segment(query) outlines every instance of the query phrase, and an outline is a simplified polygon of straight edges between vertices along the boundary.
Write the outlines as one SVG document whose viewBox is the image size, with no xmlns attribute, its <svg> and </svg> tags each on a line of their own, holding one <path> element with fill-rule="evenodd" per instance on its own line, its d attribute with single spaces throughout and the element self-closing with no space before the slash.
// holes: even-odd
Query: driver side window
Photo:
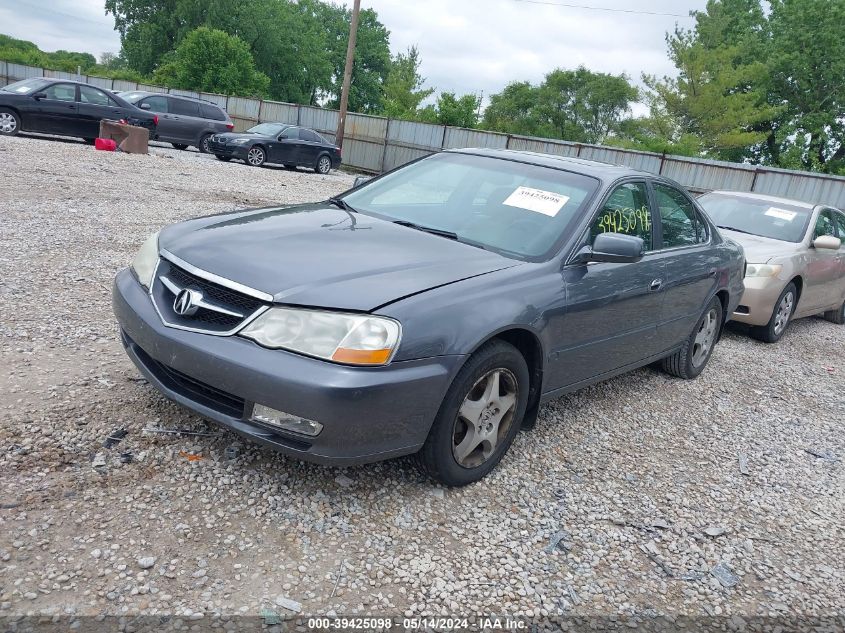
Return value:
<svg viewBox="0 0 845 633">
<path fill-rule="evenodd" d="M 647 189 L 644 182 L 632 182 L 620 185 L 611 193 L 604 205 L 594 220 L 590 230 L 590 245 L 598 234 L 611 232 L 635 236 L 643 239 L 645 252 L 653 249 L 651 216 L 648 203 Z"/>
<path fill-rule="evenodd" d="M 814 233 L 814 239 L 823 236 L 836 236 L 834 225 L 830 211 L 824 210 L 818 216 Z"/>
<path fill-rule="evenodd" d="M 76 87 L 72 84 L 63 84 L 54 84 L 43 91 L 49 100 L 67 101 L 72 102 L 76 100 Z"/>
<path fill-rule="evenodd" d="M 298 140 L 300 137 L 299 128 L 286 128 L 279 136 L 279 140 L 287 139 L 290 140 Z"/>
</svg>

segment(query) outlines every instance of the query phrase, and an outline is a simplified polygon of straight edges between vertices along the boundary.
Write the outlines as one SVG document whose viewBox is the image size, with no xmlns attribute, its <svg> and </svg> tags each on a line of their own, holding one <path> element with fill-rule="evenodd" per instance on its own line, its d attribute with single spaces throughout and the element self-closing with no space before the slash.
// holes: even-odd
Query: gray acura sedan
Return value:
<svg viewBox="0 0 845 633">
<path fill-rule="evenodd" d="M 323 464 L 349 465 L 414 453 L 430 477 L 447 485 L 464 485 L 482 478 L 500 461 L 520 428 L 532 426 L 541 402 L 655 361 L 672 375 L 693 379 L 704 370 L 725 322 L 742 297 L 744 260 L 741 247 L 725 239 L 683 188 L 668 180 L 622 167 L 576 159 L 502 150 L 457 150 L 413 162 L 322 203 L 243 211 L 195 219 L 167 227 L 147 240 L 128 269 L 119 272 L 114 283 L 113 304 L 127 353 L 147 379 L 167 396 L 198 413 L 277 450 Z"/>
</svg>

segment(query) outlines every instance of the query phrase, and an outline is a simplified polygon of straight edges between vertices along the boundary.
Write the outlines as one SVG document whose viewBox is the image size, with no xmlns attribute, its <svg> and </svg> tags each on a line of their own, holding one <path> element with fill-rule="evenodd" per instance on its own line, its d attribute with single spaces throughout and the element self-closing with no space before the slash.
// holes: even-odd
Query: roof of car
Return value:
<svg viewBox="0 0 845 633">
<path fill-rule="evenodd" d="M 813 209 L 817 205 L 798 200 L 752 192 L 724 190 L 718 190 L 710 192 L 716 194 L 724 194 L 739 197 L 774 203 L 786 204 L 809 209 Z"/>
<path fill-rule="evenodd" d="M 467 149 L 448 150 L 453 152 L 472 154 L 528 163 L 542 166 L 575 171 L 605 180 L 631 175 L 655 177 L 655 175 L 625 166 L 573 157 L 560 156 L 535 152 L 516 150 L 480 148 L 469 148 Z"/>
</svg>

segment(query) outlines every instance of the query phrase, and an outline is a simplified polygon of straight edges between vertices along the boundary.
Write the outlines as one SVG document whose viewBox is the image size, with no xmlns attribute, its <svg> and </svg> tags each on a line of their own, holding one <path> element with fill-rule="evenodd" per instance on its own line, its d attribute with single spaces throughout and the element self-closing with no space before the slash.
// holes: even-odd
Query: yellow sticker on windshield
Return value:
<svg viewBox="0 0 845 633">
<path fill-rule="evenodd" d="M 794 212 L 789 211 L 773 207 L 770 207 L 765 213 L 765 215 L 790 222 L 798 215 Z"/>
<path fill-rule="evenodd" d="M 505 205 L 515 207 L 543 214 L 551 217 L 555 217 L 563 206 L 568 202 L 570 198 L 564 195 L 552 192 L 520 186 L 502 203 Z"/>
</svg>

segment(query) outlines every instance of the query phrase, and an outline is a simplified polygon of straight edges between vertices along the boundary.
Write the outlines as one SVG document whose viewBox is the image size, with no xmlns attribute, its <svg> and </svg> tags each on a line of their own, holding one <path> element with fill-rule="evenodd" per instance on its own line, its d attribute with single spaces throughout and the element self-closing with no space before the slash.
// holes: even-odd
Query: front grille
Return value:
<svg viewBox="0 0 845 633">
<path fill-rule="evenodd" d="M 180 372 L 152 358 L 123 332 L 127 345 L 132 347 L 132 350 L 147 369 L 163 384 L 173 391 L 197 403 L 229 416 L 241 419 L 244 414 L 245 400 L 207 384 Z"/>
<path fill-rule="evenodd" d="M 215 334 L 228 334 L 234 330 L 266 305 L 261 300 L 210 281 L 186 270 L 165 259 L 160 259 L 152 290 L 152 297 L 165 324 L 178 326 Z M 198 307 L 194 313 L 189 315 L 179 315 L 173 306 L 178 294 L 181 289 L 188 289 L 201 293 L 203 301 L 210 305 Z M 234 312 L 240 316 L 225 313 Z"/>
</svg>

